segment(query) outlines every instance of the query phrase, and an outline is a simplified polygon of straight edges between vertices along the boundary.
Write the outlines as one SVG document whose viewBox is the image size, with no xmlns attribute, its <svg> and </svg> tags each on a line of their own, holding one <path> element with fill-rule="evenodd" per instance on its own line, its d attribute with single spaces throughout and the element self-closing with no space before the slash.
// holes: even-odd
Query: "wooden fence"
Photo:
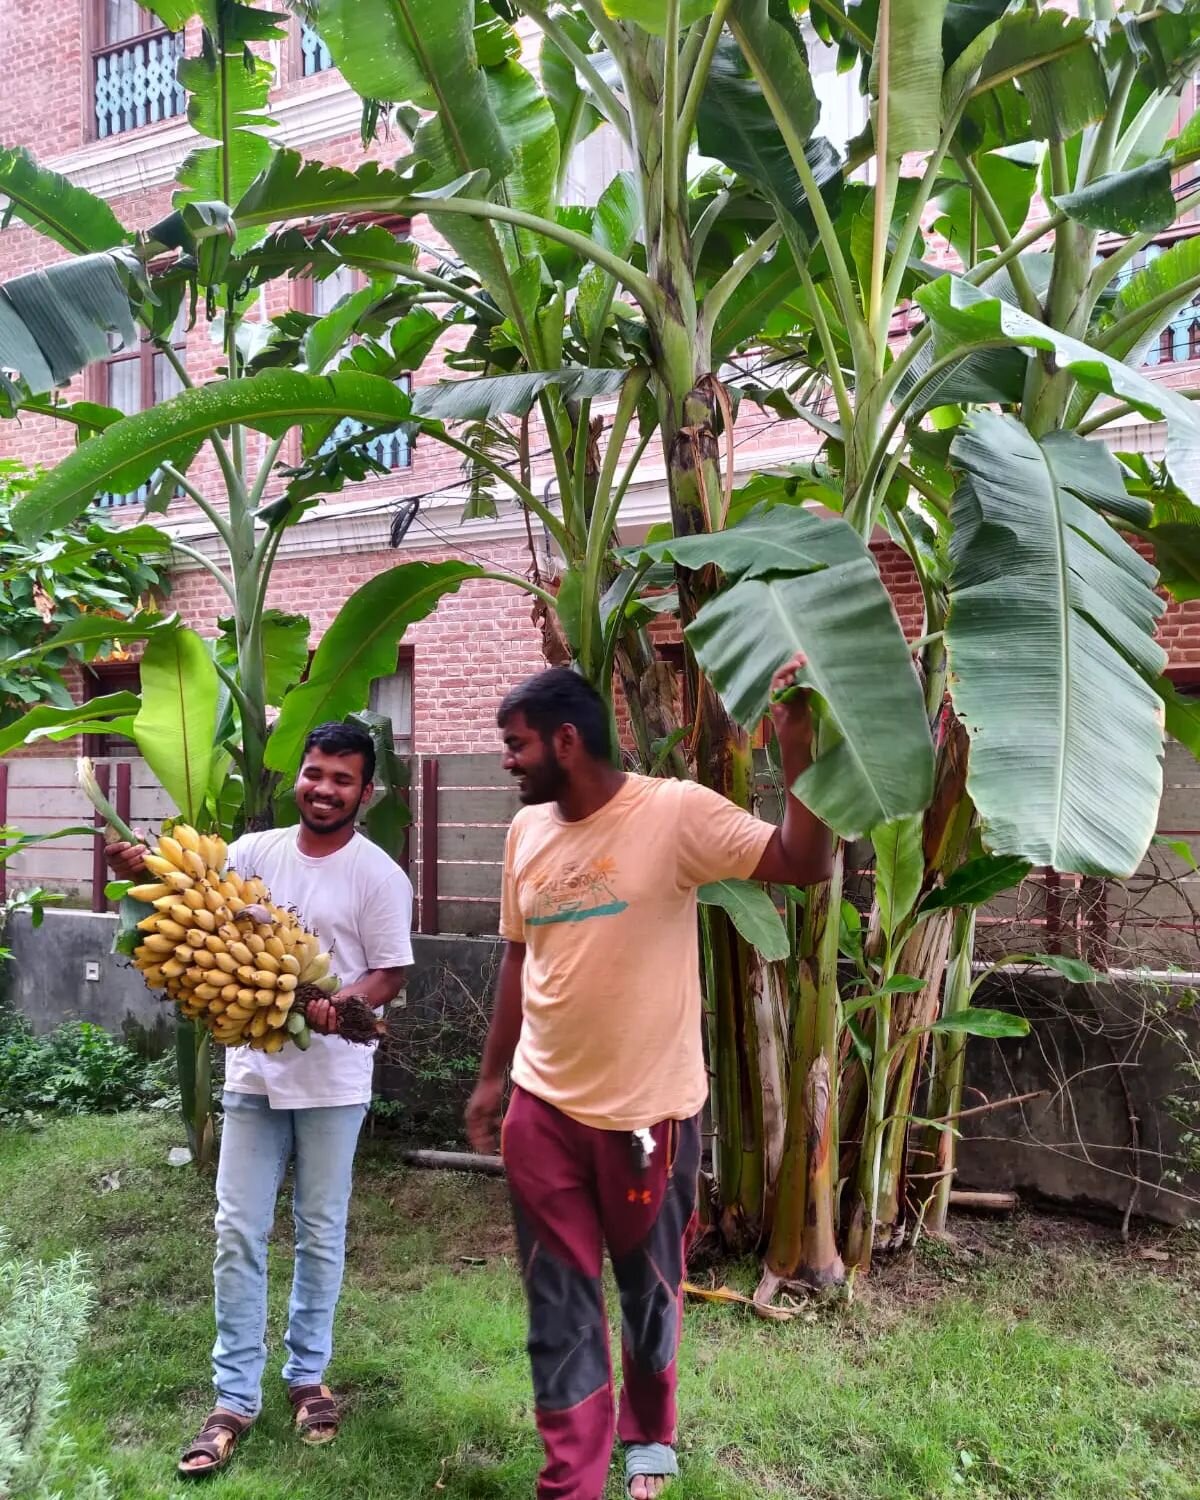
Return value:
<svg viewBox="0 0 1200 1500">
<path fill-rule="evenodd" d="M 1200 766 L 1182 747 L 1170 744 L 1166 756 L 1159 838 L 1139 872 L 1126 882 L 1111 882 L 1038 871 L 981 913 L 978 942 L 981 957 L 1016 951 L 1052 952 L 1084 957 L 1100 968 L 1174 968 L 1200 971 L 1200 877 L 1188 858 L 1170 844 L 1193 843 L 1200 854 Z M 406 863 L 416 892 L 416 929 L 422 933 L 493 934 L 497 931 L 505 833 L 520 802 L 496 754 L 417 757 L 412 763 L 412 822 Z M 74 761 L 65 758 L 23 757 L 0 763 L 0 821 L 31 834 L 98 820 L 75 784 Z M 101 840 L 80 835 L 41 845 L 12 860 L 6 868 L 9 890 L 37 885 L 65 893 L 73 904 L 105 910 Z M 142 760 L 99 762 L 96 770 L 119 812 L 135 826 L 154 828 L 172 809 Z M 778 820 L 781 797 L 761 754 L 756 781 L 762 817 Z M 869 894 L 870 846 L 857 844 L 850 849 L 851 893 L 860 898 Z M 0 863 L 0 894 L 3 898 L 6 867 Z"/>
</svg>

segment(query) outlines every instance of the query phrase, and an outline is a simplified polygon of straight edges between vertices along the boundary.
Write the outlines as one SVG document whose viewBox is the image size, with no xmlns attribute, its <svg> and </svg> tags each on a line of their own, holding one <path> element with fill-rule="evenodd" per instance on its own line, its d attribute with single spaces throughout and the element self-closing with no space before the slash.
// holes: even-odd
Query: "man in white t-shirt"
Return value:
<svg viewBox="0 0 1200 1500">
<path fill-rule="evenodd" d="M 274 1055 L 242 1048 L 228 1050 L 217 1184 L 215 1299 L 217 1334 L 213 1355 L 216 1406 L 180 1460 L 180 1475 L 192 1478 L 224 1466 L 260 1410 L 267 1312 L 267 1246 L 279 1189 L 290 1159 L 294 1164 L 295 1263 L 285 1343 L 288 1354 L 283 1371 L 301 1440 L 314 1445 L 336 1437 L 340 1414 L 323 1377 L 332 1353 L 332 1328 L 342 1277 L 353 1158 L 359 1132 L 371 1098 L 374 1047 L 352 1044 L 333 1034 L 317 1034 L 306 1052 L 289 1045 Z M 276 904 L 293 907 L 330 953 L 344 991 L 383 1008 L 398 994 L 411 961 L 411 882 L 387 854 L 355 830 L 355 818 L 373 794 L 374 750 L 370 737 L 356 726 L 331 722 L 309 734 L 295 788 L 301 826 L 246 834 L 229 848 L 229 863 L 240 875 L 261 877 Z M 120 878 L 138 877 L 145 847 L 120 843 L 108 846 L 109 864 Z M 318 1033 L 337 1031 L 333 1001 L 309 1009 L 309 1022 Z"/>
</svg>

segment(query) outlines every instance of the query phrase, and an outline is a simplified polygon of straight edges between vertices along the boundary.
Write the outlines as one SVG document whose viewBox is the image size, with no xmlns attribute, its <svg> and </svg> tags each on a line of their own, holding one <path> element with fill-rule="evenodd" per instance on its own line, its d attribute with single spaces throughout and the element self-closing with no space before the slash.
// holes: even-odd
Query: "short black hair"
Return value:
<svg viewBox="0 0 1200 1500">
<path fill-rule="evenodd" d="M 521 713 L 531 728 L 547 743 L 554 731 L 568 723 L 575 726 L 589 755 L 597 759 L 611 759 L 610 713 L 597 690 L 576 672 L 566 668 L 551 668 L 525 680 L 504 697 L 497 712 L 497 723 L 502 729 L 513 715 Z"/>
<path fill-rule="evenodd" d="M 363 785 L 372 781 L 376 765 L 376 754 L 373 740 L 365 730 L 354 724 L 337 721 L 330 721 L 316 727 L 308 733 L 304 743 L 304 756 L 313 748 L 331 755 L 359 754 L 363 761 Z"/>
</svg>

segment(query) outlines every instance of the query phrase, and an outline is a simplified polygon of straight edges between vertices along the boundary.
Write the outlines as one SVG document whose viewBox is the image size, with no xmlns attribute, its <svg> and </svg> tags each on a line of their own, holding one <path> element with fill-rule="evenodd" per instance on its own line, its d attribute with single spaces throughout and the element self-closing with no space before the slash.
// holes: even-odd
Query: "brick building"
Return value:
<svg viewBox="0 0 1200 1500">
<path fill-rule="evenodd" d="M 173 72 L 176 57 L 197 51 L 198 35 L 172 36 L 133 0 L 10 0 L 0 11 L 0 43 L 13 85 L 0 96 L 0 146 L 25 145 L 38 161 L 106 199 L 127 227 L 148 227 L 169 212 L 177 170 L 195 140 Z M 400 561 L 465 557 L 509 573 L 554 575 L 554 557 L 515 506 L 502 499 L 495 520 L 463 520 L 464 490 L 458 455 L 433 442 L 383 439 L 378 455 L 390 471 L 330 497 L 285 535 L 267 603 L 311 616 L 315 642 L 350 591 Z M 540 636 L 531 619 L 529 597 L 503 583 L 472 580 L 408 633 L 393 678 L 377 682 L 374 701 L 392 714 L 400 744 L 419 755 L 493 751 L 494 707 L 504 687 L 542 665 Z M 313 28 L 291 18 L 288 39 L 268 48 L 276 80 L 270 102 L 279 140 L 309 156 L 346 166 L 397 155 L 397 145 L 383 140 L 364 150 L 359 138 L 360 100 L 339 77 Z M 69 393 L 135 411 L 172 394 L 179 384 L 167 362 L 144 347 L 119 351 L 83 374 Z M 735 433 L 737 478 L 793 460 L 817 447 L 809 427 L 758 416 L 746 409 Z M 36 416 L 0 425 L 0 454 L 47 466 L 70 450 L 72 427 Z M 667 514 L 665 476 L 651 445 L 622 511 L 623 540 L 632 541 Z M 172 605 L 202 633 L 211 634 L 226 602 L 212 576 L 193 563 L 175 572 Z M 52 242 L 15 222 L 0 232 L 0 281 L 34 269 L 61 255 Z M 1174 385 L 1193 384 L 1200 352 L 1200 324 L 1194 318 L 1169 331 L 1151 357 Z M 826 132 L 846 140 L 858 127 L 855 86 L 816 57 Z M 1200 604 L 1169 611 L 1162 630 L 1177 674 L 1200 678 Z M 18 879 L 77 888 L 86 847 L 52 846 L 18 864 Z M 906 629 L 918 632 L 921 594 L 902 554 L 883 538 L 876 553 Z M 592 202 L 620 162 L 600 131 L 573 162 L 569 192 Z M 270 287 L 272 314 L 287 305 L 325 312 L 351 285 L 336 276 L 323 283 L 283 282 Z M 219 365 L 219 347 L 201 314 L 193 330 L 180 333 L 176 349 L 193 379 L 208 379 Z M 215 546 L 209 523 L 190 501 L 177 497 L 162 520 L 169 530 L 202 552 Z M 80 674 L 79 691 L 90 697 L 126 683 L 129 665 L 100 666 Z M 1119 447 L 1160 452 L 1160 434 L 1143 422 L 1121 425 Z M 396 502 L 418 496 L 419 506 L 398 549 L 389 540 Z M 116 514 L 140 517 L 139 496 L 105 496 L 99 502 Z M 534 462 L 533 489 L 542 494 L 553 479 L 547 458 Z M 418 384 L 437 378 L 442 371 L 436 354 L 413 377 Z M 47 745 L 41 759 L 78 754 L 79 744 Z M 429 241 L 428 226 L 395 224 L 394 231 Z M 46 784 L 46 802 L 61 800 Z"/>
</svg>

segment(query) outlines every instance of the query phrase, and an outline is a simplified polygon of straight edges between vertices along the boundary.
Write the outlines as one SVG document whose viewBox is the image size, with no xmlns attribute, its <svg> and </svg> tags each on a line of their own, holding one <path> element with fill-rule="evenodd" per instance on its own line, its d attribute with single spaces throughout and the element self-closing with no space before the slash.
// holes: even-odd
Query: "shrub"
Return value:
<svg viewBox="0 0 1200 1500">
<path fill-rule="evenodd" d="M 83 1259 L 74 1255 L 48 1265 L 12 1256 L 0 1234 L 0 1494 L 16 1500 L 109 1500 L 111 1491 L 105 1474 L 81 1464 L 70 1436 L 59 1429 L 58 1416 L 65 1397 L 64 1377 L 75 1359 L 95 1299 Z"/>
<path fill-rule="evenodd" d="M 25 1023 L 10 1012 L 0 1019 L 0 1120 L 23 1120 L 42 1112 L 101 1113 L 159 1104 L 177 1103 L 173 1057 L 151 1062 L 98 1026 L 85 1022 L 63 1024 L 45 1037 L 35 1037 Z"/>
</svg>

